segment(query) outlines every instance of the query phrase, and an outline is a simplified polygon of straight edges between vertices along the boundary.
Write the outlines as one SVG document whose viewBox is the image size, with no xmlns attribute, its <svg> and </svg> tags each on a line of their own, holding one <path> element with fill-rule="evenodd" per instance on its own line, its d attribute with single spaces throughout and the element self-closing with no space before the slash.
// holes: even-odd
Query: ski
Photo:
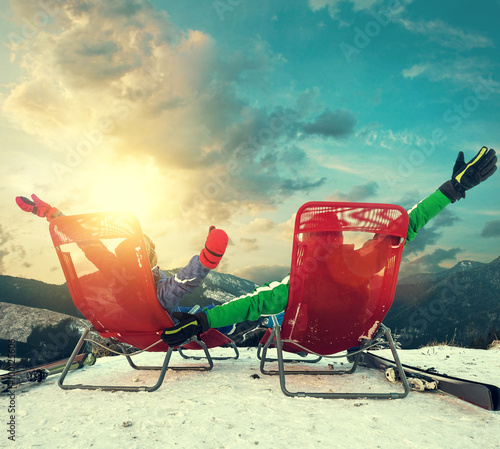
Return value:
<svg viewBox="0 0 500 449">
<path fill-rule="evenodd" d="M 45 380 L 48 376 L 60 373 L 63 371 L 69 358 L 47 364 L 17 371 L 13 371 L 0 375 L 0 393 L 8 393 L 15 387 L 19 387 L 20 385 L 32 383 L 39 383 Z M 95 358 L 93 354 L 84 353 L 77 355 L 70 369 L 71 370 L 75 370 L 83 367 L 84 366 L 92 366 L 95 362 Z"/>
<path fill-rule="evenodd" d="M 415 388 L 421 391 L 428 389 L 435 389 L 454 396 L 458 398 L 487 410 L 497 411 L 500 410 L 500 388 L 494 385 L 463 379 L 439 373 L 432 368 L 427 370 L 423 370 L 413 366 L 402 364 L 404 370 L 410 384 L 424 384 L 421 388 Z M 399 377 L 395 363 L 388 359 L 373 354 L 373 353 L 366 352 L 362 354 L 362 364 L 367 367 L 381 370 L 385 372 L 388 379 L 393 381 L 397 381 Z M 427 384 L 428 388 L 424 388 Z"/>
</svg>

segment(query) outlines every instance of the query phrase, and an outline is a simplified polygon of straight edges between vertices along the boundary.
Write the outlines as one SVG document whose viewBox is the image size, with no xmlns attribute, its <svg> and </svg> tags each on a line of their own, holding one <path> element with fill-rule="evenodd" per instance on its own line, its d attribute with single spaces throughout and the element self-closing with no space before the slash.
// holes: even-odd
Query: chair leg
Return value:
<svg viewBox="0 0 500 449">
<path fill-rule="evenodd" d="M 286 363 L 294 363 L 292 362 L 301 363 L 316 363 L 322 360 L 321 356 L 316 357 L 318 358 L 310 359 L 304 358 L 284 359 L 285 364 Z M 262 349 L 264 346 L 263 344 L 259 342 L 257 349 L 257 358 L 262 361 L 262 357 L 261 353 Z M 275 358 L 267 358 L 266 356 L 265 361 L 268 362 L 275 362 L 279 359 Z"/>
<path fill-rule="evenodd" d="M 123 346 L 119 345 L 129 364 L 133 368 L 139 370 L 158 370 L 160 373 L 156 383 L 151 386 L 130 386 L 108 385 L 88 385 L 78 384 L 72 385 L 64 384 L 64 380 L 71 367 L 75 358 L 79 352 L 89 332 L 94 329 L 91 325 L 83 333 L 67 363 L 59 379 L 58 383 L 59 387 L 66 390 L 77 389 L 113 391 L 127 391 L 131 392 L 142 391 L 146 391 L 151 392 L 156 390 L 162 385 L 167 369 L 179 370 L 207 371 L 213 369 L 213 364 L 212 359 L 204 342 L 196 340 L 201 345 L 206 355 L 208 362 L 208 366 L 200 366 L 170 367 L 169 364 L 173 350 L 173 348 L 169 348 L 165 356 L 164 363 L 160 366 L 138 366 L 133 362 L 131 357 Z"/>
<path fill-rule="evenodd" d="M 287 389 L 286 384 L 286 374 L 293 374 L 313 375 L 324 374 L 345 374 L 354 372 L 358 364 L 360 358 L 360 354 L 356 355 L 353 367 L 348 371 L 286 371 L 284 367 L 283 350 L 280 332 L 278 327 L 272 331 L 271 338 L 275 333 L 276 342 L 275 342 L 278 354 L 278 361 L 280 384 L 282 391 L 286 396 L 295 397 L 312 397 L 330 399 L 358 399 L 362 398 L 371 399 L 392 399 L 403 398 L 408 395 L 410 388 L 406 376 L 402 375 L 404 392 L 374 393 L 341 393 L 319 392 L 292 392 Z M 399 370 L 404 374 L 390 331 L 381 323 L 381 328 L 386 337 Z M 263 367 L 265 359 L 265 352 L 270 343 L 269 340 L 264 347 L 263 360 L 261 360 L 261 371 L 265 374 L 273 374 L 276 372 L 264 372 Z"/>
<path fill-rule="evenodd" d="M 71 386 L 63 385 L 64 380 L 67 374 L 68 373 L 73 362 L 80 350 L 88 334 L 93 328 L 93 326 L 89 326 L 91 327 L 86 328 L 76 345 L 62 372 L 58 381 L 59 386 L 64 389 L 71 389 Z"/>
<path fill-rule="evenodd" d="M 194 339 L 202 348 L 205 354 L 205 357 L 199 357 L 195 359 L 199 360 L 206 359 L 208 363 L 208 366 L 188 366 L 190 365 L 182 366 L 170 366 L 169 369 L 174 370 L 181 371 L 185 370 L 188 371 L 210 371 L 213 367 L 213 362 L 214 358 L 210 355 L 209 351 L 206 345 L 203 341 L 199 340 L 195 337 Z M 154 366 L 138 366 L 132 361 L 131 357 L 125 354 L 130 366 L 135 369 L 140 370 L 158 370 L 162 367 Z M 170 347 L 169 350 L 174 351 Z M 187 356 L 183 358 L 188 358 Z M 191 358 L 195 357 L 188 357 Z"/>
<path fill-rule="evenodd" d="M 209 356 L 213 360 L 226 360 L 233 359 L 235 360 L 239 358 L 239 352 L 235 343 L 233 341 L 229 346 L 234 350 L 235 354 L 235 356 L 220 357 Z M 189 356 L 185 354 L 184 354 L 183 350 L 180 346 L 178 349 L 179 354 L 185 359 L 201 360 L 202 359 L 207 358 L 205 357 L 193 356 Z"/>
<path fill-rule="evenodd" d="M 132 392 L 137 391 L 146 391 L 151 392 L 157 390 L 163 382 L 172 353 L 172 349 L 169 349 L 166 354 L 163 365 L 161 367 L 157 367 L 161 372 L 155 385 L 142 387 L 132 386 L 104 385 L 90 385 L 76 384 L 72 385 L 64 384 L 64 381 L 73 361 L 80 350 L 88 334 L 93 329 L 92 325 L 85 330 L 76 346 L 65 367 L 59 379 L 58 383 L 59 387 L 66 390 L 77 389 L 113 391 L 128 391 Z"/>
<path fill-rule="evenodd" d="M 320 356 L 314 359 L 306 359 L 302 360 L 296 359 L 287 359 L 283 358 L 283 350 L 278 350 L 277 341 L 279 337 L 281 348 L 282 348 L 281 336 L 280 331 L 280 327 L 272 327 L 272 331 L 267 341 L 262 347 L 262 356 L 258 358 L 261 360 L 260 369 L 262 374 L 271 375 L 276 375 L 280 374 L 280 370 L 269 370 L 265 369 L 265 362 L 278 362 L 278 367 L 280 363 L 280 351 L 281 353 L 281 359 L 282 363 L 294 363 L 298 362 L 303 363 L 317 363 L 323 358 Z M 340 371 L 322 370 L 286 370 L 285 373 L 289 375 L 310 374 L 338 375 L 343 374 L 349 374 L 355 370 L 357 363 L 349 370 Z M 271 344 L 276 345 L 278 359 L 266 358 L 267 352 Z"/>
</svg>

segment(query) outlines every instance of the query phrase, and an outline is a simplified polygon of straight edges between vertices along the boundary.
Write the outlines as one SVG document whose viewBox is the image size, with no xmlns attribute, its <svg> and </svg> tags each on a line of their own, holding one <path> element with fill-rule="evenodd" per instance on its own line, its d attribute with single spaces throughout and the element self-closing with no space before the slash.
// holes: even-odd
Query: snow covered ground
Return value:
<svg viewBox="0 0 500 449">
<path fill-rule="evenodd" d="M 310 398 L 287 398 L 280 390 L 278 377 L 261 375 L 255 348 L 241 348 L 239 361 L 215 361 L 214 370 L 207 372 L 168 372 L 162 387 L 155 392 L 134 393 L 73 390 L 65 391 L 57 387 L 58 375 L 15 395 L 15 444 L 8 440 L 8 397 L 3 394 L 0 400 L 2 429 L 0 447 L 41 448 L 173 448 L 353 448 L 357 449 L 374 448 L 453 448 L 500 448 L 500 412 L 487 411 L 450 396 L 435 392 L 411 392 L 407 398 L 396 400 L 330 400 Z M 477 350 L 440 346 L 399 352 L 403 363 L 434 368 L 447 374 L 500 385 L 500 349 Z M 331 391 L 347 391 L 351 389 L 369 391 L 392 391 L 400 386 L 388 382 L 381 372 L 361 368 L 353 375 L 323 377 L 315 376 L 294 376 L 287 384 L 290 389 L 312 390 L 322 386 Z M 135 371 L 120 357 L 98 359 L 96 365 L 71 373 L 66 378 L 68 383 L 98 383 L 115 382 L 126 385 L 154 385 L 156 373 L 151 371 Z M 161 365 L 163 354 L 147 353 L 137 356 L 137 363 Z M 172 364 L 191 363 L 174 354 Z M 228 349 L 215 349 L 213 355 L 227 354 Z M 389 351 L 378 351 L 383 357 Z M 319 362 L 325 366 L 332 361 Z"/>
</svg>

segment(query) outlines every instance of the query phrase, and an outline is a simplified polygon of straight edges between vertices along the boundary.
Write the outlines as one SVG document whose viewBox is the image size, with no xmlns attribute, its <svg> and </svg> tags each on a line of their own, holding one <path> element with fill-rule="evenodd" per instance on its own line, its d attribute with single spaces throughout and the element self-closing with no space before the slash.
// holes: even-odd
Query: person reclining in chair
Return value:
<svg viewBox="0 0 500 449">
<path fill-rule="evenodd" d="M 348 316 L 352 323 L 351 332 L 360 335 L 379 304 L 379 290 L 394 247 L 403 243 L 402 238 L 390 235 L 350 232 L 345 235 L 340 231 L 323 231 L 326 222 L 333 229 L 342 229 L 348 227 L 350 223 L 342 219 L 333 211 L 317 211 L 313 217 L 301 223 L 302 233 L 297 234 L 301 256 L 300 268 L 295 274 L 296 278 L 301 280 L 293 285 L 299 289 L 301 297 L 308 298 L 304 312 L 311 316 L 311 326 L 322 331 L 308 337 L 310 341 L 323 338 L 332 329 L 342 326 Z M 362 219 L 366 226 L 370 225 L 371 218 L 368 213 Z M 284 317 L 280 315 L 280 324 Z M 324 298 L 332 298 L 326 302 Z M 378 226 L 374 220 L 373 225 Z"/>
<path fill-rule="evenodd" d="M 193 336 L 201 334 L 211 328 L 225 326 L 248 320 L 253 321 L 257 320 L 263 315 L 278 315 L 282 319 L 288 300 L 288 294 L 290 275 L 279 282 L 275 281 L 257 288 L 254 292 L 242 296 L 222 305 L 193 314 L 178 312 L 173 316 L 180 321 L 176 326 L 164 329 L 162 336 L 163 341 L 172 346 L 180 345 Z M 414 206 L 409 212 L 409 224 L 406 238 L 407 242 L 411 241 L 417 236 L 417 232 L 448 205 L 466 196 L 466 191 L 474 187 L 491 176 L 496 170 L 497 157 L 494 150 L 483 147 L 473 159 L 465 163 L 464 154 L 460 151 L 454 166 L 451 179 L 442 184 L 436 191 Z M 330 274 L 334 273 L 336 262 L 333 255 L 326 263 L 329 268 Z M 373 247 L 380 245 L 386 239 L 375 236 L 372 242 L 368 243 Z M 362 255 L 353 253 L 352 260 Z M 376 274 L 376 262 L 373 269 Z"/>
<path fill-rule="evenodd" d="M 198 255 L 193 256 L 187 265 L 173 276 L 166 276 L 157 264 L 158 259 L 154 241 L 147 233 L 143 234 L 146 249 L 156 288 L 157 297 L 161 305 L 171 316 L 177 312 L 189 312 L 192 308 L 179 305 L 182 299 L 197 288 L 212 269 L 217 267 L 225 252 L 228 242 L 228 237 L 225 231 L 211 226 L 204 247 Z M 137 244 L 135 239 L 125 239 L 115 249 L 116 254 L 108 250 L 100 240 L 91 239 L 78 245 L 86 257 L 99 271 L 110 279 L 116 266 L 121 260 L 125 266 L 127 259 L 137 259 L 135 248 Z M 31 200 L 22 196 L 16 197 L 16 203 L 23 211 L 32 213 L 49 221 L 64 214 L 58 209 L 43 201 L 33 194 Z M 229 336 L 239 332 L 239 328 L 235 326 L 219 327 L 220 331 Z M 122 279 L 127 277 L 116 274 Z M 243 329 L 249 324 L 242 324 Z M 174 317 L 174 322 L 178 321 Z"/>
</svg>

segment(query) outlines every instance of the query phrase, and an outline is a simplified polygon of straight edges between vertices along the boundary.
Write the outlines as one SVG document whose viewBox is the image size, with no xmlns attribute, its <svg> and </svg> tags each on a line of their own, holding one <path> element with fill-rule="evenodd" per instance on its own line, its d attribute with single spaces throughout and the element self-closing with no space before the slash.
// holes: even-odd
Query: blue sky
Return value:
<svg viewBox="0 0 500 449">
<path fill-rule="evenodd" d="M 127 208 L 137 214 L 145 230 L 156 237 L 162 267 L 183 266 L 202 246 L 209 224 L 226 229 L 232 241 L 220 270 L 260 282 L 273 280 L 288 271 L 293 214 L 304 202 L 312 200 L 343 200 L 396 203 L 409 208 L 448 180 L 459 149 L 471 159 L 483 145 L 497 149 L 500 138 L 500 83 L 499 32 L 500 3 L 496 1 L 326 0 L 265 1 L 232 0 L 210 1 L 139 0 L 85 1 L 34 0 L 10 3 L 1 16 L 0 132 L 2 137 L 0 267 L 2 273 L 63 283 L 44 223 L 17 210 L 13 197 L 35 193 L 69 214 Z M 500 255 L 499 174 L 441 213 L 405 251 L 404 272 L 436 271 L 466 258 L 487 263 Z"/>
</svg>

